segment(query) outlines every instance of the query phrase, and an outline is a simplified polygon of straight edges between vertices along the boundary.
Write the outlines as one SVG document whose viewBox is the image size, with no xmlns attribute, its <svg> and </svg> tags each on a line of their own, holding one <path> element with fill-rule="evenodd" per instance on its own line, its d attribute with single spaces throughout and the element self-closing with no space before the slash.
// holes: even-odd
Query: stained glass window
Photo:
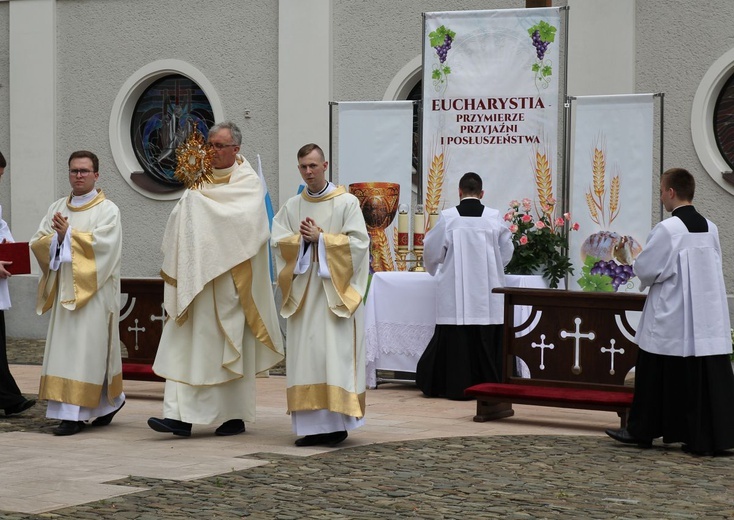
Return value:
<svg viewBox="0 0 734 520">
<path fill-rule="evenodd" d="M 722 89 L 715 104 L 713 120 L 714 133 L 717 145 L 722 156 L 726 161 L 731 169 L 734 170 L 734 75 L 732 75 Z"/>
<path fill-rule="evenodd" d="M 215 122 L 211 104 L 202 89 L 192 80 L 182 75 L 174 74 L 160 78 L 149 86 L 138 99 L 131 119 L 131 137 L 134 151 L 137 159 L 144 170 L 143 175 L 154 182 L 145 182 L 147 189 L 154 189 L 158 186 L 164 191 L 182 188 L 183 184 L 174 177 L 176 165 L 176 149 L 196 127 L 206 137 L 210 126 Z"/>
</svg>

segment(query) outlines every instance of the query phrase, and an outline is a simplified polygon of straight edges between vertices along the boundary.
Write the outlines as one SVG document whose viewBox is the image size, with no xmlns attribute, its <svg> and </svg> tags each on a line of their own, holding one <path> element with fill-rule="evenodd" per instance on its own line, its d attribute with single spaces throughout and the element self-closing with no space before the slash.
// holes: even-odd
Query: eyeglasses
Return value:
<svg viewBox="0 0 734 520">
<path fill-rule="evenodd" d="M 214 149 L 220 150 L 229 147 L 235 147 L 240 145 L 235 144 L 231 144 L 211 143 L 207 143 L 209 147 L 216 148 Z"/>
<path fill-rule="evenodd" d="M 86 177 L 91 174 L 95 172 L 94 171 L 86 169 L 72 169 L 68 172 L 70 176 L 76 176 L 78 175 L 82 177 Z"/>
</svg>

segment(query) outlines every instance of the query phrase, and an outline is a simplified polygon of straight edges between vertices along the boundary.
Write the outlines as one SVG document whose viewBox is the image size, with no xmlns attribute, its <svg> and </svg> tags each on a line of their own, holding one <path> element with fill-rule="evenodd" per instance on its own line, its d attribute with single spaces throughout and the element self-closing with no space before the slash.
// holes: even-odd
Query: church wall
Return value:
<svg viewBox="0 0 734 520">
<path fill-rule="evenodd" d="M 69 153 L 74 149 L 89 148 L 100 156 L 100 185 L 121 210 L 124 229 L 123 276 L 157 276 L 162 262 L 160 246 L 166 221 L 175 201 L 153 201 L 133 190 L 117 172 L 110 150 L 108 128 L 112 106 L 121 86 L 136 70 L 153 61 L 164 59 L 182 60 L 200 70 L 211 82 L 222 100 L 225 117 L 236 122 L 243 132 L 242 152 L 254 165 L 257 152 L 261 154 L 264 169 L 270 179 L 271 191 L 276 191 L 277 134 L 277 1 L 241 3 L 234 1 L 201 2 L 196 0 L 135 0 L 131 1 L 98 0 L 94 1 L 66 1 L 58 3 L 58 171 L 63 171 Z M 66 195 L 67 187 L 61 186 L 58 195 Z M 245 119 L 244 110 L 251 110 L 251 119 Z"/>
<path fill-rule="evenodd" d="M 734 17 L 734 2 L 723 0 L 712 2 L 693 2 L 682 0 L 669 0 L 665 2 L 636 2 L 637 88 L 639 92 L 665 92 L 664 131 L 664 168 L 683 167 L 692 172 L 697 182 L 694 206 L 718 225 L 723 254 L 725 279 L 729 295 L 734 291 L 734 227 L 730 225 L 734 218 L 734 198 L 711 179 L 701 164 L 694 148 L 691 133 L 691 113 L 693 100 L 702 78 L 712 64 L 726 52 L 734 48 L 734 34 L 731 29 L 731 21 Z M 656 211 L 653 216 L 656 223 L 659 217 Z M 734 305 L 730 297 L 730 311 L 734 309 Z"/>
<path fill-rule="evenodd" d="M 10 137 L 8 132 L 9 116 L 9 39 L 6 37 L 0 37 L 0 149 L 7 161 L 9 159 Z M 6 168 L 6 174 L 0 182 L 0 205 L 3 209 L 3 218 L 8 221 L 10 202 L 10 187 L 9 174 L 10 168 Z M 8 17 L 9 5 L 7 2 L 0 2 L 0 34 L 7 35 L 9 31 L 9 15 Z"/>
</svg>

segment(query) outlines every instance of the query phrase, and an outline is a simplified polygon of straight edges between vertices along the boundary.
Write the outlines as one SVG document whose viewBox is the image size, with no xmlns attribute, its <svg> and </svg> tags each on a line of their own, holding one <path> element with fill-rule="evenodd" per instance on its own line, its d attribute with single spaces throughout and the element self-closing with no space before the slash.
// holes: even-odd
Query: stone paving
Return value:
<svg viewBox="0 0 734 520">
<path fill-rule="evenodd" d="M 660 445 L 648 451 L 617 444 L 602 435 L 499 435 L 486 436 L 464 436 L 369 444 L 322 452 L 303 457 L 266 452 L 246 456 L 268 463 L 206 478 L 183 481 L 154 479 L 132 476 L 108 483 L 146 490 L 35 515 L 0 511 L 0 519 L 139 519 L 322 519 L 411 518 L 436 519 L 499 518 L 593 518 L 597 519 L 636 518 L 734 518 L 734 456 L 702 458 L 685 455 L 677 445 Z M 45 405 L 43 401 L 23 415 L 9 418 L 0 417 L 0 431 L 46 431 L 55 424 L 44 419 Z"/>
</svg>

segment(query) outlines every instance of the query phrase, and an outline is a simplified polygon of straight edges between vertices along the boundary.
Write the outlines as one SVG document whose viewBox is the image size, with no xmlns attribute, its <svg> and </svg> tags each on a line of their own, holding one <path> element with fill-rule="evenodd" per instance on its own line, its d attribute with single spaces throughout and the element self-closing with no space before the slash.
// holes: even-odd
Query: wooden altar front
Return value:
<svg viewBox="0 0 734 520">
<path fill-rule="evenodd" d="M 123 378 L 129 379 L 163 381 L 154 374 L 152 369 L 166 316 L 163 304 L 164 292 L 163 280 L 159 278 L 122 278 L 121 283 L 121 305 L 119 327 L 119 332 L 123 357 Z"/>
</svg>

